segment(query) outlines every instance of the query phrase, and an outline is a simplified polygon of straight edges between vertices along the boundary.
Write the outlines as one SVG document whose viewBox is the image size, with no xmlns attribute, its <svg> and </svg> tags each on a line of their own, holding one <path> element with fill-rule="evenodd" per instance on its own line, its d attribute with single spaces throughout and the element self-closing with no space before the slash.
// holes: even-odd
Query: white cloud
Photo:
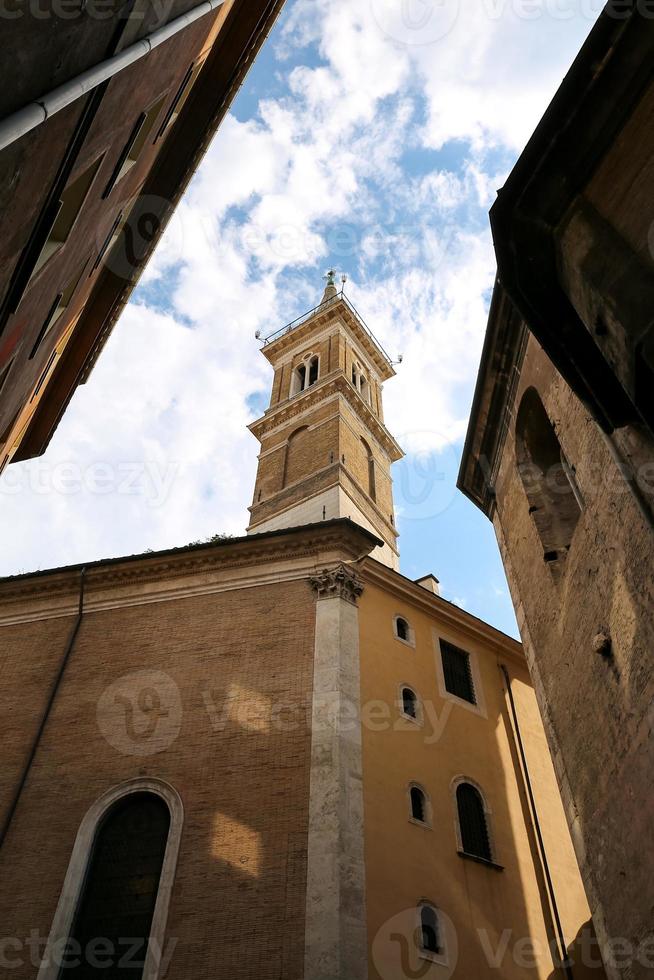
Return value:
<svg viewBox="0 0 654 980">
<path fill-rule="evenodd" d="M 89 383 L 77 393 L 44 459 L 11 466 L 0 488 L 1 573 L 180 544 L 218 531 L 243 532 L 254 479 L 257 443 L 245 428 L 269 390 L 270 368 L 258 352 L 254 331 L 269 332 L 319 301 L 321 266 L 332 260 L 351 273 L 350 296 L 390 354 L 405 353 L 404 363 L 386 390 L 386 423 L 410 451 L 435 451 L 462 437 L 486 318 L 485 299 L 495 274 L 485 212 L 503 178 L 504 161 L 524 143 L 591 23 L 587 19 L 526 21 L 507 11 L 498 19 L 488 15 L 490 0 L 466 0 L 449 33 L 430 44 L 401 43 L 380 0 L 292 0 L 274 42 L 285 84 L 281 95 L 265 97 L 247 122 L 228 115 L 148 269 L 142 290 L 123 315 Z M 406 153 L 443 148 L 453 155 L 407 162 Z M 124 466 L 140 467 L 137 494 L 125 488 Z M 101 491 L 90 468 L 102 463 L 112 475 Z M 71 460 L 78 468 L 78 493 L 61 475 Z M 455 0 L 444 0 L 442 24 L 449 24 Z M 423 6 L 436 0 L 406 0 Z"/>
</svg>

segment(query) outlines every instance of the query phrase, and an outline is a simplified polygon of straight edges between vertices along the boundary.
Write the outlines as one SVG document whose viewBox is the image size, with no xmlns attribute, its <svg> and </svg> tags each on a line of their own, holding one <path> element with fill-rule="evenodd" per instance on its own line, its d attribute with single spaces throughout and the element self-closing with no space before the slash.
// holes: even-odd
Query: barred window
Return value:
<svg viewBox="0 0 654 980">
<path fill-rule="evenodd" d="M 446 641 L 440 640 L 444 680 L 446 690 L 457 697 L 476 706 L 477 701 L 472 674 L 469 654 L 465 651 Z"/>
<path fill-rule="evenodd" d="M 420 908 L 420 946 L 422 951 L 434 954 L 438 954 L 442 953 L 442 948 L 440 940 L 438 917 L 436 910 L 431 906 L 423 904 Z"/>
<path fill-rule="evenodd" d="M 490 841 L 483 799 L 479 791 L 472 785 L 468 783 L 461 783 L 456 789 L 456 799 L 462 849 L 464 853 L 488 861 L 492 860 Z"/>
<path fill-rule="evenodd" d="M 69 936 L 72 948 L 80 948 L 82 955 L 61 966 L 60 980 L 89 980 L 101 976 L 108 980 L 120 976 L 120 980 L 141 980 L 146 956 L 170 825 L 170 812 L 165 802 L 156 794 L 141 792 L 126 796 L 112 807 L 99 827 L 94 844 L 82 893 Z M 84 951 L 94 950 L 94 941 L 100 938 L 104 940 L 111 952 L 101 958 L 89 958 Z M 118 967 L 120 960 L 128 951 L 127 939 L 131 947 L 129 962 Z"/>
</svg>

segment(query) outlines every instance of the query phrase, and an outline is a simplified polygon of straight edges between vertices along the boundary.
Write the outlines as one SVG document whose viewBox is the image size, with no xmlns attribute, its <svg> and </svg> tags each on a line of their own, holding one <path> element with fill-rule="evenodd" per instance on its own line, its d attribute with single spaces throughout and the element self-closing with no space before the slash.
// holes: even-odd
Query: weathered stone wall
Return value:
<svg viewBox="0 0 654 980">
<path fill-rule="evenodd" d="M 552 366 L 536 342 L 530 338 L 508 424 L 509 428 L 496 486 L 496 530 L 577 853 L 600 940 L 625 939 L 636 951 L 651 931 L 653 899 L 651 865 L 642 848 L 650 838 L 654 811 L 651 789 L 652 761 L 652 670 L 654 586 L 654 542 L 652 531 L 621 473 L 600 430 Z M 583 504 L 567 557 L 556 573 L 543 559 L 543 549 L 516 464 L 515 421 L 522 395 L 530 385 L 537 389 L 575 478 Z M 609 975 L 633 979 L 652 975 L 642 956 L 620 955 L 614 967 L 606 956 Z"/>
</svg>

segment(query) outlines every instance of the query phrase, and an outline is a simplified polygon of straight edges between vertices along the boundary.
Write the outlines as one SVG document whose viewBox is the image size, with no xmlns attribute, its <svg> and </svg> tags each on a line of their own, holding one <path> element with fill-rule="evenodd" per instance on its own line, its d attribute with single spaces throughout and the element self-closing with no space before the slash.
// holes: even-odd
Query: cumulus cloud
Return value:
<svg viewBox="0 0 654 980">
<path fill-rule="evenodd" d="M 45 457 L 10 467 L 0 485 L 1 573 L 182 544 L 220 530 L 240 534 L 246 525 L 258 447 L 245 425 L 265 409 L 271 370 L 258 351 L 254 331 L 268 333 L 313 306 L 321 296 L 320 276 L 328 263 L 350 272 L 349 295 L 387 350 L 405 359 L 386 391 L 386 422 L 408 452 L 437 452 L 463 437 L 495 268 L 486 214 L 510 164 L 529 135 L 597 14 L 557 3 L 574 16 L 524 18 L 514 0 L 436 0 L 292 0 L 270 41 L 276 73 L 273 93 L 255 65 L 250 82 L 266 96 L 254 101 L 249 86 L 223 125 L 87 385 L 78 391 Z"/>
</svg>

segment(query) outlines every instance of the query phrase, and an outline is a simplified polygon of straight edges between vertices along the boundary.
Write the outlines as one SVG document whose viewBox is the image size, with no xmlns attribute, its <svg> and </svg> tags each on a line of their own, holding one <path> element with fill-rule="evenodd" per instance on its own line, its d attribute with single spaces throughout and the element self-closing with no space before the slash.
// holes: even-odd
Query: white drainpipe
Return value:
<svg viewBox="0 0 654 980">
<path fill-rule="evenodd" d="M 83 72 L 74 78 L 0 121 L 0 151 L 45 121 L 53 115 L 149 53 L 153 49 L 181 31 L 194 22 L 222 5 L 225 0 L 205 0 L 199 5 L 110 58 Z"/>
</svg>

